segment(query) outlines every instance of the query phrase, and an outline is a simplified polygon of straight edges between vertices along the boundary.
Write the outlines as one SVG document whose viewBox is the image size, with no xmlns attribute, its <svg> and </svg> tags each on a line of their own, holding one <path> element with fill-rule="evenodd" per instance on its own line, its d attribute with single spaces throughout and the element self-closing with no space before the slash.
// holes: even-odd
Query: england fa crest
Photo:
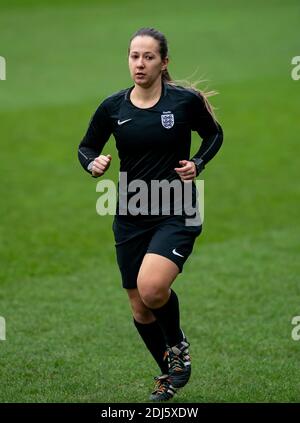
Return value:
<svg viewBox="0 0 300 423">
<path fill-rule="evenodd" d="M 174 125 L 174 115 L 172 113 L 168 112 L 163 112 L 163 114 L 161 116 L 161 122 L 164 128 L 169 129 L 173 127 Z"/>
</svg>

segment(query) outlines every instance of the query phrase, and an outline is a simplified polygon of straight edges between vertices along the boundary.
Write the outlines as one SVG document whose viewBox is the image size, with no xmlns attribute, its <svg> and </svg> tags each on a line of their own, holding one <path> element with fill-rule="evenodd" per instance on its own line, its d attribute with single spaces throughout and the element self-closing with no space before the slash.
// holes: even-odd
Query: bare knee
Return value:
<svg viewBox="0 0 300 423">
<path fill-rule="evenodd" d="M 153 309 L 161 307 L 167 302 L 169 295 L 169 286 L 165 286 L 161 284 L 159 280 L 156 280 L 150 277 L 146 278 L 147 277 L 140 277 L 138 280 L 138 287 L 139 293 L 143 303 L 149 308 Z"/>
</svg>

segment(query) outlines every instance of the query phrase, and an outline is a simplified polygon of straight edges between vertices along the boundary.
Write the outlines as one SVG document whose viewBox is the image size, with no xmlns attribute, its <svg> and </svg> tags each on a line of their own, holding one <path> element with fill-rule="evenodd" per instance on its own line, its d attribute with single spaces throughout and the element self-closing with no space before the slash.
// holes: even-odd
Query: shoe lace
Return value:
<svg viewBox="0 0 300 423">
<path fill-rule="evenodd" d="M 169 352 L 169 369 L 173 371 L 182 371 L 182 369 L 184 365 L 184 363 L 180 356 L 172 352 Z"/>
<path fill-rule="evenodd" d="M 178 353 L 173 352 L 171 348 L 168 349 L 167 354 L 169 358 L 169 369 L 173 371 L 182 371 L 185 366 L 184 362 L 190 359 L 190 356 L 188 352 L 187 347 L 190 345 L 186 343 L 182 345 L 177 349 L 181 350 L 181 352 L 177 354 Z"/>
<path fill-rule="evenodd" d="M 163 393 L 168 385 L 169 383 L 167 378 L 166 377 L 158 376 L 154 378 L 156 382 L 156 384 L 155 389 L 153 393 L 157 394 L 159 393 Z"/>
</svg>

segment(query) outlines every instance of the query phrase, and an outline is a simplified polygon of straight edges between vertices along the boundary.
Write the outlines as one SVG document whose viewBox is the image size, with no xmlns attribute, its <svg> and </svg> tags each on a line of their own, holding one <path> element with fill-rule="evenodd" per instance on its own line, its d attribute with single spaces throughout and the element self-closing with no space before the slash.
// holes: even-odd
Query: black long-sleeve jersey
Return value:
<svg viewBox="0 0 300 423">
<path fill-rule="evenodd" d="M 223 139 L 223 132 L 221 126 L 214 118 L 209 110 L 203 97 L 197 92 L 193 90 L 163 82 L 161 96 L 159 100 L 154 106 L 144 109 L 136 107 L 130 100 L 130 93 L 133 87 L 122 90 L 106 98 L 97 109 L 90 122 L 86 133 L 79 146 L 78 157 L 83 168 L 90 173 L 88 166 L 100 153 L 112 133 L 114 136 L 120 160 L 120 172 L 127 172 L 127 183 L 137 179 L 145 181 L 149 185 L 152 180 L 163 180 L 172 181 L 176 179 L 180 179 L 174 168 L 179 166 L 179 160 L 190 160 L 191 131 L 197 131 L 202 140 L 199 150 L 192 158 L 198 165 L 199 170 L 203 169 L 207 162 L 213 158 L 221 146 Z"/>
</svg>

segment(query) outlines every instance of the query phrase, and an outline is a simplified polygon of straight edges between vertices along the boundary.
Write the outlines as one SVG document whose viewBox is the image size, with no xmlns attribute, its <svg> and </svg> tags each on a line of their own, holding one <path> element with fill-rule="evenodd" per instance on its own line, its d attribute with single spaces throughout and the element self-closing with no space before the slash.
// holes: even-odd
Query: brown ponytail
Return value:
<svg viewBox="0 0 300 423">
<path fill-rule="evenodd" d="M 173 82 L 171 77 L 167 69 L 166 69 L 162 71 L 162 81 L 169 83 L 172 83 Z"/>
</svg>

